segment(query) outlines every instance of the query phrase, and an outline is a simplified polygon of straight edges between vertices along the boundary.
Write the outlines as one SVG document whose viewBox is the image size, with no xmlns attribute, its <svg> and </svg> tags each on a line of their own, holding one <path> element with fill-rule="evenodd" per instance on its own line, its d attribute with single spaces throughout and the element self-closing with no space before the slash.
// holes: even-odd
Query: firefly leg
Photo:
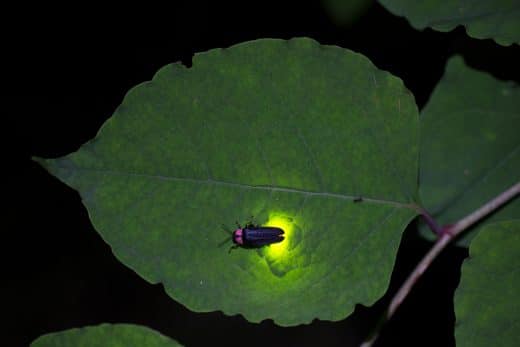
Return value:
<svg viewBox="0 0 520 347">
<path fill-rule="evenodd" d="M 238 222 L 237 220 L 236 222 L 235 222 L 238 228 L 241 229 L 242 229 L 242 227 Z"/>
<path fill-rule="evenodd" d="M 254 217 L 255 216 L 251 215 L 248 222 L 246 222 L 246 228 L 248 227 L 252 227 L 256 225 L 255 220 L 254 222 Z"/>
<path fill-rule="evenodd" d="M 228 253 L 229 254 L 230 254 L 232 250 L 237 248 L 240 246 L 238 245 L 233 245 L 229 248 Z"/>
</svg>

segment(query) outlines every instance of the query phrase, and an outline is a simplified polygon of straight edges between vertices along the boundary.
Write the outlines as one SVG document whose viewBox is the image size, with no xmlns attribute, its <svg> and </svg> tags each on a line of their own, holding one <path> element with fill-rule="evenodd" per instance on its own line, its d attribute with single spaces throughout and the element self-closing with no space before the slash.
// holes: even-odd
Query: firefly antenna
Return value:
<svg viewBox="0 0 520 347">
<path fill-rule="evenodd" d="M 222 224 L 221 227 L 221 229 L 225 232 L 229 234 L 232 234 L 233 232 L 229 227 L 224 224 Z"/>
<path fill-rule="evenodd" d="M 230 241 L 228 236 L 227 238 L 220 242 L 218 245 L 219 249 L 221 247 Z"/>
<path fill-rule="evenodd" d="M 223 225 L 222 223 L 221 228 L 228 236 L 222 241 L 218 244 L 218 246 L 219 248 L 226 244 L 228 241 L 229 243 L 229 234 L 233 235 L 233 231 L 230 229 L 224 224 Z"/>
</svg>

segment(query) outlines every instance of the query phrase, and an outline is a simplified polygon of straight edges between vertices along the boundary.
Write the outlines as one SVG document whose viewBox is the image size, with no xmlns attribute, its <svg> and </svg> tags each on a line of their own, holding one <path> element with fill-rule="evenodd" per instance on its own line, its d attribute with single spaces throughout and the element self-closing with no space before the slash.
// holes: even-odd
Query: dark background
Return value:
<svg viewBox="0 0 520 347">
<path fill-rule="evenodd" d="M 518 46 L 502 47 L 489 40 L 470 39 L 461 27 L 450 33 L 414 30 L 405 20 L 394 16 L 376 4 L 352 26 L 341 27 L 334 24 L 320 4 L 299 4 L 286 8 L 265 1 L 226 6 L 193 1 L 189 7 L 137 9 L 131 17 L 123 11 L 107 14 L 104 8 L 68 10 L 66 15 L 36 8 L 5 28 L 4 55 L 7 61 L 3 85 L 11 91 L 4 105 L 4 161 L 7 165 L 5 227 L 2 231 L 2 280 L 0 296 L 4 346 L 25 346 L 41 334 L 70 328 L 107 322 L 126 322 L 146 325 L 176 339 L 187 347 L 214 344 L 262 346 L 350 346 L 360 342 L 374 325 L 393 294 L 430 245 L 416 236 L 415 222 L 404 233 L 389 291 L 373 308 L 358 306 L 354 315 L 340 322 L 317 321 L 305 326 L 281 328 L 268 321 L 253 325 L 240 316 L 229 317 L 219 313 L 193 313 L 168 297 L 161 285 L 151 285 L 116 260 L 109 247 L 94 230 L 77 193 L 60 182 L 31 160 L 31 156 L 54 157 L 69 153 L 94 136 L 101 125 L 112 113 L 130 88 L 152 77 L 159 68 L 171 62 L 182 61 L 189 65 L 194 53 L 264 37 L 286 38 L 308 36 L 324 44 L 338 45 L 364 54 L 377 66 L 402 78 L 422 109 L 442 74 L 447 58 L 454 54 L 462 54 L 470 66 L 489 72 L 498 78 L 520 81 L 520 50 Z M 467 254 L 466 250 L 449 247 L 435 262 L 386 328 L 376 346 L 454 346 L 453 294 L 459 280 L 461 263 Z"/>
</svg>

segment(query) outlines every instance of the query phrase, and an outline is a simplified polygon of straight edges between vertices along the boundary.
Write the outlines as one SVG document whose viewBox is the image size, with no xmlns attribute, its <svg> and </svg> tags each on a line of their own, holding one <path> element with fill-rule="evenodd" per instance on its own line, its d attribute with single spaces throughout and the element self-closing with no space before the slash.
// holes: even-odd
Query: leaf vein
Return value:
<svg viewBox="0 0 520 347">
<path fill-rule="evenodd" d="M 316 171 L 316 174 L 318 178 L 320 189 L 320 190 L 324 190 L 324 182 L 322 172 L 318 164 L 317 159 L 306 140 L 304 135 L 301 130 L 299 126 L 298 128 L 297 122 L 295 122 L 295 127 L 297 134 L 298 137 L 303 144 L 305 148 L 308 153 L 312 163 Z"/>
<path fill-rule="evenodd" d="M 105 169 L 96 169 L 79 167 L 75 167 L 75 170 L 81 171 L 126 176 L 142 177 L 167 181 L 186 182 L 198 184 L 212 184 L 222 186 L 259 190 L 300 194 L 311 196 L 316 196 L 333 198 L 353 201 L 359 199 L 359 194 L 353 195 L 349 195 L 340 193 L 322 192 L 312 191 L 294 188 L 263 185 L 252 185 L 241 183 L 234 183 L 221 180 L 209 179 L 188 178 L 171 176 L 167 176 L 155 174 L 149 174 L 130 172 L 123 172 L 115 170 Z M 373 198 L 363 195 L 363 203 L 370 203 L 387 205 L 414 210 L 418 210 L 418 207 L 412 203 Z"/>
</svg>

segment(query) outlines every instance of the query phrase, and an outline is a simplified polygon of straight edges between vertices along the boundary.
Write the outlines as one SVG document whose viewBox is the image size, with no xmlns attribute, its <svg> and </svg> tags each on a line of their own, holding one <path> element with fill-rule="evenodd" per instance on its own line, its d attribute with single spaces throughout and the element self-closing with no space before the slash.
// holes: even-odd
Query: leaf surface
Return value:
<svg viewBox="0 0 520 347">
<path fill-rule="evenodd" d="M 80 328 L 76 328 L 48 334 L 41 336 L 31 343 L 31 347 L 67 347 L 71 346 L 78 347 L 178 347 L 182 346 L 174 340 L 146 327 L 142 326 L 127 324 L 102 324 L 97 326 L 91 326 Z"/>
<path fill-rule="evenodd" d="M 520 270 L 520 219 L 489 224 L 476 236 L 470 246 L 470 258 L 465 261 L 462 268 L 461 282 L 455 296 L 455 308 L 457 320 L 455 334 L 457 345 L 461 347 L 468 346 L 474 347 L 485 346 L 516 346 L 520 340 L 520 330 L 518 325 L 520 312 L 520 302 L 518 298 L 520 287 L 519 268 Z"/>
<path fill-rule="evenodd" d="M 422 30 L 427 27 L 440 31 L 450 31 L 459 25 L 464 25 L 469 36 L 479 39 L 491 38 L 501 45 L 510 45 L 514 43 L 520 43 L 520 0 L 491 0 L 469 1 L 449 1 L 429 0 L 425 1 L 403 0 L 378 0 L 381 4 L 394 14 L 406 17 L 414 28 Z"/>
<path fill-rule="evenodd" d="M 421 151 L 419 188 L 422 204 L 441 225 L 455 222 L 478 208 L 520 180 L 520 138 L 517 133 L 520 128 L 520 88 L 514 83 L 499 81 L 484 73 L 476 71 L 466 66 L 461 57 L 454 57 L 448 61 L 445 74 L 434 91 L 428 103 L 421 113 Z M 472 228 L 457 242 L 466 247 L 477 229 L 486 223 L 515 218 L 520 214 L 520 204 L 517 198 L 494 213 L 484 221 Z M 421 229 L 424 237 L 433 238 L 432 232 L 422 225 Z"/>
<path fill-rule="evenodd" d="M 121 261 L 152 283 L 162 282 L 168 294 L 195 312 L 221 310 L 227 314 L 240 313 L 254 323 L 270 317 L 281 326 L 307 323 L 314 319 L 341 320 L 351 313 L 357 303 L 372 305 L 387 288 L 402 230 L 416 214 L 418 143 L 418 111 L 411 95 L 398 78 L 378 69 L 365 57 L 338 47 L 321 45 L 310 39 L 279 40 L 263 39 L 195 55 L 191 69 L 175 63 L 162 68 L 151 82 L 144 83 L 131 90 L 113 116 L 103 126 L 96 138 L 86 144 L 77 152 L 58 159 L 40 161 L 49 171 L 80 192 L 93 224 Z M 218 247 L 226 235 L 220 230 L 222 223 L 233 227 L 235 220 L 244 223 L 252 214 L 260 225 L 281 226 L 285 231 L 286 240 L 279 244 L 257 249 L 238 249 L 228 254 L 227 247 Z"/>
</svg>

